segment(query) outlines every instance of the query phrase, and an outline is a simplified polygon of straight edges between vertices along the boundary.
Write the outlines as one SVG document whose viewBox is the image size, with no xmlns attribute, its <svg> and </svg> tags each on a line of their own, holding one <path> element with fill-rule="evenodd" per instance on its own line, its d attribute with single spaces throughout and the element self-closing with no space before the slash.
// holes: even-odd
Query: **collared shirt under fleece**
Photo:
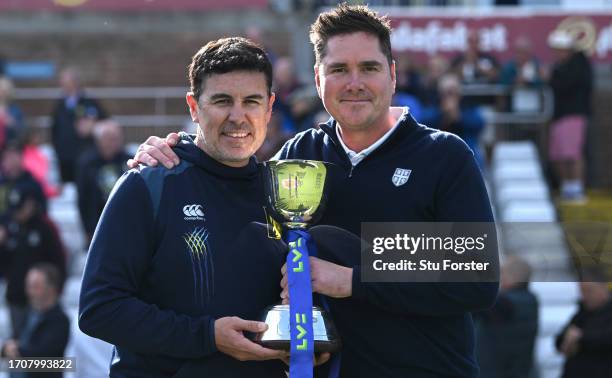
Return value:
<svg viewBox="0 0 612 378">
<path fill-rule="evenodd" d="M 328 224 L 340 227 L 359 235 L 362 222 L 493 222 L 491 207 L 481 173 L 468 146 L 456 135 L 426 127 L 418 123 L 405 111 L 391 135 L 356 165 L 352 164 L 338 138 L 336 121 L 332 119 L 318 129 L 311 129 L 298 134 L 285 144 L 274 159 L 310 159 L 331 162 L 339 167 L 340 174 L 330 178 L 327 208 L 319 224 Z M 352 297 L 328 300 L 332 314 L 342 338 L 341 377 L 351 378 L 368 377 L 409 377 L 413 378 L 446 377 L 478 377 L 473 323 L 470 312 L 488 308 L 494 303 L 498 288 L 497 282 L 468 283 L 379 283 L 361 282 L 359 256 L 355 256 L 353 268 Z M 411 170 L 408 181 L 399 187 L 393 184 L 392 177 L 397 168 Z"/>
</svg>

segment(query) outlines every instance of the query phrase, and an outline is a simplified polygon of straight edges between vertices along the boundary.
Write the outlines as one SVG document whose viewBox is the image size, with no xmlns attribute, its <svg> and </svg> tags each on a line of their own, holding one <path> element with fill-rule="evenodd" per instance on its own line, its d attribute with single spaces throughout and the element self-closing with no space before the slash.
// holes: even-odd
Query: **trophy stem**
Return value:
<svg viewBox="0 0 612 378">
<path fill-rule="evenodd" d="M 285 225 L 288 229 L 297 230 L 306 230 L 307 226 L 308 228 L 308 223 L 300 222 L 286 222 Z"/>
</svg>

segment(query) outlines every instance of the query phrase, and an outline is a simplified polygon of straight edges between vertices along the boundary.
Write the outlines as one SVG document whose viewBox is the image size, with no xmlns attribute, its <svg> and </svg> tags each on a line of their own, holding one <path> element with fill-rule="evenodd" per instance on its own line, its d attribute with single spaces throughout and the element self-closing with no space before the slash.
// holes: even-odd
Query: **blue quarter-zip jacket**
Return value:
<svg viewBox="0 0 612 378">
<path fill-rule="evenodd" d="M 400 125 L 385 142 L 353 168 L 337 138 L 335 120 L 298 134 L 284 145 L 275 159 L 314 159 L 333 163 L 340 168 L 330 179 L 327 209 L 319 223 L 337 226 L 359 235 L 362 222 L 494 222 L 488 197 L 480 171 L 468 146 L 455 135 L 420 125 L 406 112 L 399 121 Z M 471 312 L 488 308 L 494 303 L 498 288 L 497 282 L 467 283 L 385 283 L 362 282 L 360 275 L 360 257 L 357 251 L 342 264 L 353 267 L 352 297 L 342 299 L 329 299 L 330 309 L 342 338 L 341 377 L 353 378 L 368 377 L 384 378 L 477 377 L 479 371 L 475 357 L 475 341 Z M 394 185 L 392 178 L 397 168 L 411 170 L 408 182 L 399 186 Z"/>
<path fill-rule="evenodd" d="M 170 377 L 191 364 L 196 364 L 200 377 L 284 377 L 284 365 L 281 361 L 240 362 L 216 350 L 214 335 L 214 320 L 221 317 L 236 316 L 246 319 L 257 319 L 265 306 L 279 302 L 280 271 L 286 251 L 280 244 L 267 239 L 266 233 L 254 226 L 253 221 L 264 222 L 263 201 L 263 186 L 259 166 L 253 158 L 246 167 L 232 168 L 215 161 L 192 143 L 182 143 L 175 150 L 182 159 L 181 164 L 170 170 L 160 167 L 143 167 L 126 172 L 115 186 L 96 229 L 89 252 L 80 295 L 79 326 L 86 333 L 115 345 L 110 371 L 110 377 Z"/>
</svg>

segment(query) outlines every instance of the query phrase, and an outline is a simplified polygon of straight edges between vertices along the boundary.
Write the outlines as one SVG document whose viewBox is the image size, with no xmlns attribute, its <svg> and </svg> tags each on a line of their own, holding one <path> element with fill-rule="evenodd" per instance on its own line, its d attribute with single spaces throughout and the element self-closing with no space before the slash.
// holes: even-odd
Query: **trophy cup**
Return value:
<svg viewBox="0 0 612 378">
<path fill-rule="evenodd" d="M 310 284 L 310 276 L 307 245 L 311 242 L 306 231 L 308 225 L 314 223 L 322 214 L 326 198 L 325 191 L 328 168 L 324 162 L 305 160 L 282 160 L 265 162 L 266 203 L 269 214 L 277 221 L 282 224 L 284 237 L 288 242 L 287 268 L 289 276 L 290 305 L 275 305 L 267 307 L 261 319 L 269 326 L 266 331 L 255 335 L 255 341 L 266 348 L 291 350 L 292 360 L 294 354 L 307 349 L 312 353 L 336 351 L 340 346 L 340 339 L 331 318 L 324 309 L 312 305 L 312 292 Z M 297 291 L 292 293 L 292 285 L 301 287 L 303 291 L 301 297 Z M 305 340 L 309 338 L 314 344 L 309 347 Z M 304 280 L 300 282 L 292 280 L 292 276 Z M 301 307 L 301 313 L 293 307 Z M 295 340 L 292 345 L 292 335 Z"/>
</svg>

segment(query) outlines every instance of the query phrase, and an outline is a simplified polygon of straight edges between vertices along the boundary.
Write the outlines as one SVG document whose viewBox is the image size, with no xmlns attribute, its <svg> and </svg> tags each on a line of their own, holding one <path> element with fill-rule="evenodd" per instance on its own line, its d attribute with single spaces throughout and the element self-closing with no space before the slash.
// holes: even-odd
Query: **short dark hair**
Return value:
<svg viewBox="0 0 612 378">
<path fill-rule="evenodd" d="M 378 38 L 381 50 L 386 57 L 390 66 L 393 60 L 390 40 L 391 30 L 390 22 L 386 16 L 381 16 L 367 7 L 362 5 L 350 5 L 343 3 L 334 9 L 320 14 L 315 22 L 311 25 L 310 32 L 310 40 L 313 45 L 316 61 L 318 65 L 326 53 L 325 49 L 330 38 L 339 35 L 349 34 L 359 32 L 364 32 L 372 35 Z"/>
<path fill-rule="evenodd" d="M 213 74 L 222 74 L 234 71 L 254 71 L 264 73 L 267 85 L 268 95 L 271 95 L 272 77 L 272 65 L 265 51 L 257 44 L 245 38 L 239 37 L 231 37 L 229 38 L 223 38 L 209 42 L 204 46 L 193 56 L 191 64 L 188 67 L 188 75 L 190 86 L 195 98 L 198 99 L 201 95 L 205 79 Z"/>
<path fill-rule="evenodd" d="M 62 274 L 58 268 L 54 265 L 50 263 L 46 262 L 42 262 L 34 265 L 30 268 L 30 271 L 35 270 L 40 271 L 44 275 L 48 285 L 54 288 L 58 294 L 61 294 L 63 287 L 63 278 Z"/>
</svg>

